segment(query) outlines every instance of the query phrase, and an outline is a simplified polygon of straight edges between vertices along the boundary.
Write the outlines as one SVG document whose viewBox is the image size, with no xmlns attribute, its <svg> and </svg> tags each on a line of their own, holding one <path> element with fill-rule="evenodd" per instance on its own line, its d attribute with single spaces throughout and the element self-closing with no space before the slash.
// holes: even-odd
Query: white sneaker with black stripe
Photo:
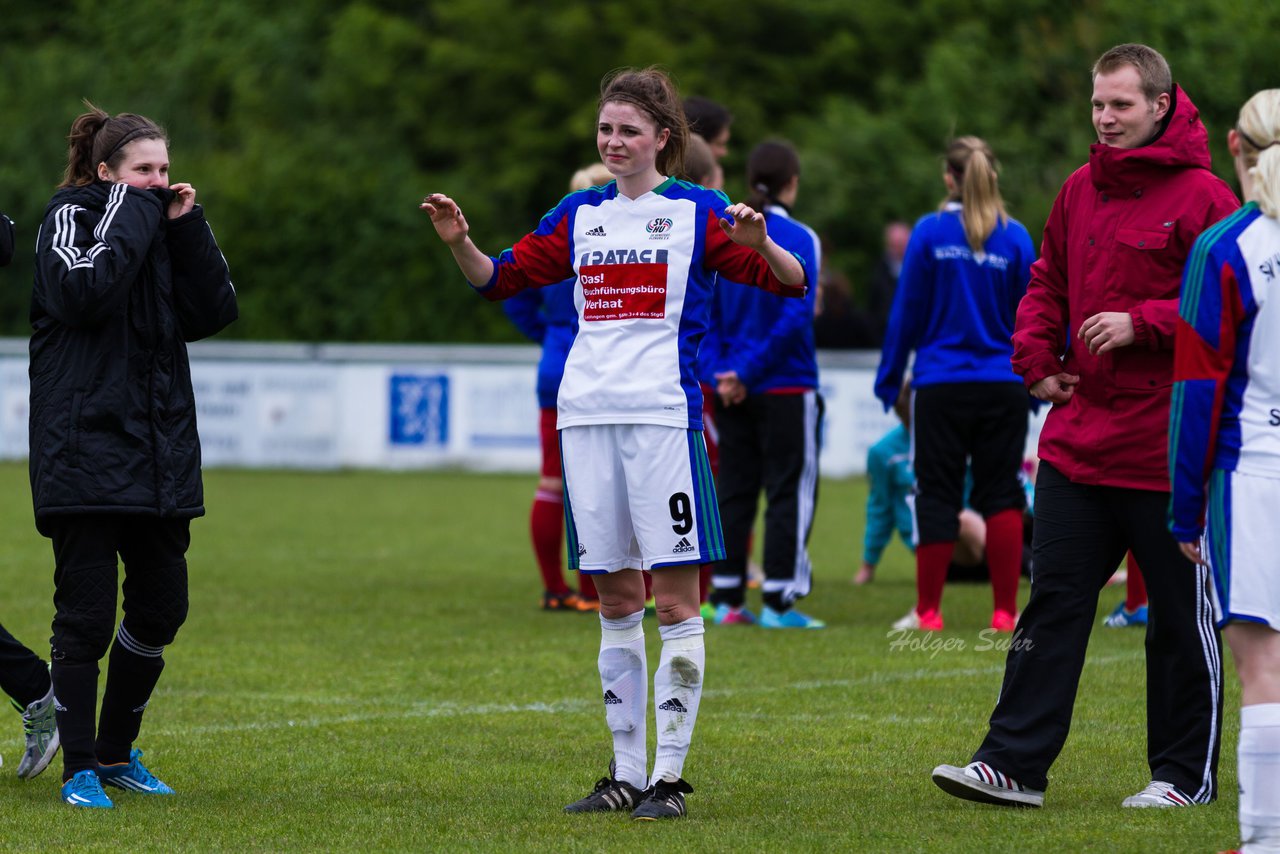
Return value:
<svg viewBox="0 0 1280 854">
<path fill-rule="evenodd" d="M 1028 788 L 983 762 L 972 762 L 964 768 L 942 764 L 932 771 L 932 780 L 944 791 L 959 798 L 990 804 L 1017 807 L 1042 807 L 1045 792 Z"/>
<path fill-rule="evenodd" d="M 1121 807 L 1130 808 L 1159 808 L 1191 806 L 1195 804 L 1194 800 L 1170 783 L 1153 780 L 1141 791 L 1124 799 Z"/>
</svg>

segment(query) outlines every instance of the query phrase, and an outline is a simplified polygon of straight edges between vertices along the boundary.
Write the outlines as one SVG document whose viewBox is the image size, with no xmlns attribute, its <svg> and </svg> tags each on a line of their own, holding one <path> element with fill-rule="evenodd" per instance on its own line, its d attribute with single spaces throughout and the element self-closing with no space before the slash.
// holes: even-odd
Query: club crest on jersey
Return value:
<svg viewBox="0 0 1280 854">
<path fill-rule="evenodd" d="M 582 317 L 583 321 L 604 321 L 640 318 L 665 318 L 667 287 L 667 265 L 663 263 L 614 263 L 610 264 L 582 265 L 579 269 L 579 281 L 584 301 Z"/>
<path fill-rule="evenodd" d="M 646 227 L 650 240 L 666 240 L 670 238 L 669 230 L 673 227 L 672 219 L 664 217 L 660 217 L 650 220 Z"/>
</svg>

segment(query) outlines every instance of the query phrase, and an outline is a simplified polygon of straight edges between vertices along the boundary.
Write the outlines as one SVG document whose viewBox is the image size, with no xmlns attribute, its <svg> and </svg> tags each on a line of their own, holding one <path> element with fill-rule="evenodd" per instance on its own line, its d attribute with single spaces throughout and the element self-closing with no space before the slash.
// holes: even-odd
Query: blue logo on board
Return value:
<svg viewBox="0 0 1280 854">
<path fill-rule="evenodd" d="M 389 438 L 392 445 L 436 446 L 445 447 L 448 441 L 448 419 L 449 385 L 448 376 L 441 374 L 425 375 L 397 374 L 390 377 L 390 415 Z"/>
</svg>

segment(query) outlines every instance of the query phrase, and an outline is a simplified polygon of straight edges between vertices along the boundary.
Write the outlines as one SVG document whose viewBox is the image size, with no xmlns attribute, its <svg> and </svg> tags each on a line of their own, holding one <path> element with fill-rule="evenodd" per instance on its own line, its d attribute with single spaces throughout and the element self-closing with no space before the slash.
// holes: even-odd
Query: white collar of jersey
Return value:
<svg viewBox="0 0 1280 854">
<path fill-rule="evenodd" d="M 943 205 L 943 210 L 949 212 L 957 212 L 962 210 L 962 204 L 957 201 L 948 201 Z"/>
</svg>

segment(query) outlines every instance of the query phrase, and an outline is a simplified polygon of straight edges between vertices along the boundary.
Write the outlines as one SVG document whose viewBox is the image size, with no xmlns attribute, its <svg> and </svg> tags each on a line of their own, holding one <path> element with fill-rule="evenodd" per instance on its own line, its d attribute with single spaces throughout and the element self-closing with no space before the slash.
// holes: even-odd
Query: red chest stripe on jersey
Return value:
<svg viewBox="0 0 1280 854">
<path fill-rule="evenodd" d="M 579 280 L 585 301 L 583 319 L 587 321 L 602 321 L 638 318 L 665 318 L 667 279 L 667 265 L 656 263 L 635 263 L 633 264 L 589 265 L 579 267 Z"/>
</svg>

